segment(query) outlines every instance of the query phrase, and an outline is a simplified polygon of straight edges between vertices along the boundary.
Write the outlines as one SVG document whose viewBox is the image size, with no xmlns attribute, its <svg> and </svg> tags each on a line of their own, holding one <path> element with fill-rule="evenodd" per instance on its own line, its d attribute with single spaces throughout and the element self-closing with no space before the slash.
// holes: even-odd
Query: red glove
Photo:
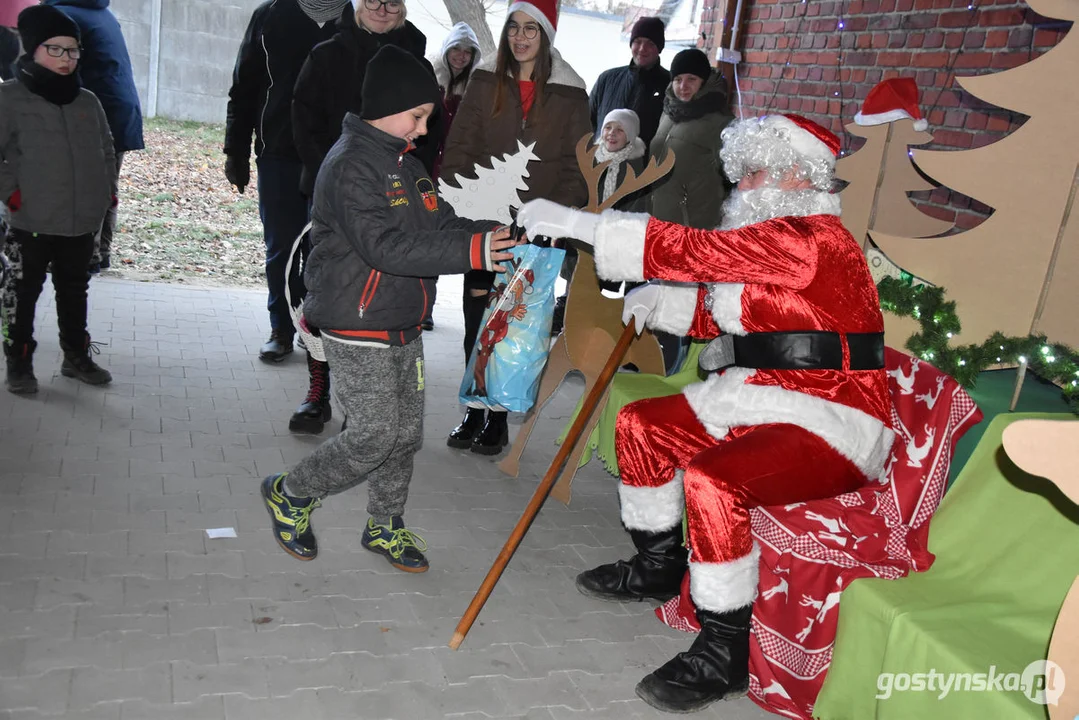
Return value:
<svg viewBox="0 0 1079 720">
<path fill-rule="evenodd" d="M 20 210 L 21 206 L 21 190 L 17 189 L 8 199 L 6 204 L 11 211 L 16 212 Z"/>
</svg>

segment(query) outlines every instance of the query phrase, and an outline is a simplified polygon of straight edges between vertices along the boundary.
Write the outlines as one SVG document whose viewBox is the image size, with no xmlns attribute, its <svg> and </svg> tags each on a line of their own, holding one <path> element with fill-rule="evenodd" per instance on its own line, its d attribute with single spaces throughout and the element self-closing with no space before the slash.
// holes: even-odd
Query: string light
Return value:
<svg viewBox="0 0 1079 720">
<path fill-rule="evenodd" d="M 916 357 L 929 361 L 943 372 L 952 376 L 964 387 L 973 387 L 982 371 L 1020 364 L 1039 377 L 1055 383 L 1075 411 L 1079 413 L 1079 353 L 1063 344 L 1051 342 L 1043 335 L 1031 335 L 1023 337 L 1007 337 L 998 332 L 983 343 L 953 347 L 951 343 L 961 334 L 961 323 L 955 312 L 955 302 L 946 300 L 943 288 L 926 285 L 913 285 L 914 277 L 904 272 L 901 278 L 886 277 L 877 285 L 881 309 L 903 317 L 913 317 L 919 321 L 920 331 L 910 336 L 904 346 Z"/>
</svg>

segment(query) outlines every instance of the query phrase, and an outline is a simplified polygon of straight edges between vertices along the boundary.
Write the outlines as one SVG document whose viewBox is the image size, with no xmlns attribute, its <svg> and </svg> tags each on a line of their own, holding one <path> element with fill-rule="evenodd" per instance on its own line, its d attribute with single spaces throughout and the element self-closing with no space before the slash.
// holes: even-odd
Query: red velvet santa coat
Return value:
<svg viewBox="0 0 1079 720">
<path fill-rule="evenodd" d="M 832 331 L 843 334 L 884 332 L 878 297 L 861 249 L 834 214 L 779 218 L 729 231 L 696 230 L 640 214 L 605 212 L 595 234 L 595 259 L 599 276 L 610 279 L 669 281 L 680 285 L 663 285 L 659 302 L 647 325 L 673 333 L 708 339 L 723 332 L 740 335 L 756 332 Z M 885 370 L 758 370 L 731 368 L 683 390 L 698 419 L 715 438 L 723 438 L 730 427 L 788 422 L 811 431 L 856 465 L 869 478 L 879 477 L 895 437 L 889 426 L 890 406 Z M 844 335 L 844 366 L 850 360 Z"/>
</svg>

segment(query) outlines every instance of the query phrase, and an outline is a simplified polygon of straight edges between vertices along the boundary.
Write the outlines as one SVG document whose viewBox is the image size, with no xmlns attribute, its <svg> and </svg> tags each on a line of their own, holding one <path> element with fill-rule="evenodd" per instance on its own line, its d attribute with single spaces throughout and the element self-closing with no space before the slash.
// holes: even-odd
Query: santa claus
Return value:
<svg viewBox="0 0 1079 720">
<path fill-rule="evenodd" d="M 839 221 L 839 197 L 830 193 L 839 141 L 830 131 L 800 116 L 776 115 L 732 123 L 723 133 L 721 157 L 728 177 L 739 186 L 726 204 L 722 229 L 700 231 L 638 214 L 608 211 L 596 216 L 538 199 L 522 207 L 517 220 L 531 236 L 571 237 L 593 245 L 598 274 L 608 280 L 653 281 L 627 294 L 623 319 L 679 335 L 713 340 L 700 358 L 710 377 L 673 396 L 638 401 L 621 410 L 615 431 L 622 519 L 638 552 L 632 559 L 598 567 L 578 575 L 577 589 L 590 596 L 615 601 L 667 599 L 677 594 L 687 566 L 701 631 L 691 647 L 639 682 L 636 692 L 651 705 L 670 712 L 690 712 L 747 692 L 751 607 L 757 593 L 759 552 L 751 536 L 750 508 L 799 502 L 843 494 L 878 476 L 891 448 L 890 402 L 883 362 L 883 324 L 877 293 L 860 246 Z M 683 544 L 683 516 L 688 524 L 687 542 Z"/>
</svg>

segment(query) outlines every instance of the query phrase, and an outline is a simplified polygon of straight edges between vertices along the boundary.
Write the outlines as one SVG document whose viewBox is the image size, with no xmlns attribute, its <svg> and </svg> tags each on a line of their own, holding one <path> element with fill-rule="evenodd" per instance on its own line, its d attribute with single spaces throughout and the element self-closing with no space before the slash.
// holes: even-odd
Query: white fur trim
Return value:
<svg viewBox="0 0 1079 720">
<path fill-rule="evenodd" d="M 566 86 L 586 90 L 587 86 L 585 82 L 562 57 L 556 48 L 551 48 L 552 68 L 548 83 Z M 476 69 L 484 70 L 493 74 L 497 66 L 497 52 L 484 57 Z"/>
<path fill-rule="evenodd" d="M 714 375 L 703 382 L 690 385 L 682 391 L 700 421 L 714 437 L 724 437 L 729 427 L 781 423 L 797 425 L 817 435 L 859 468 L 867 478 L 878 478 L 893 445 L 894 432 L 879 420 L 858 409 L 779 386 L 754 385 L 747 382 L 757 371 L 744 368 L 730 368 L 721 375 Z"/>
<path fill-rule="evenodd" d="M 741 322 L 742 308 L 742 301 L 741 296 L 745 286 L 743 283 L 715 283 L 711 285 L 710 294 L 712 305 L 712 315 L 721 331 L 729 334 L 740 335 L 747 334 Z"/>
<path fill-rule="evenodd" d="M 692 325 L 696 312 L 699 285 L 695 283 L 661 283 L 659 287 L 658 302 L 649 316 L 646 324 L 650 327 L 679 336 L 687 335 Z"/>
<path fill-rule="evenodd" d="M 540 24 L 548 39 L 551 45 L 553 45 L 556 37 L 556 29 L 554 24 L 550 18 L 535 5 L 524 0 L 516 0 L 509 5 L 506 16 L 508 20 L 513 13 L 518 11 L 523 12 L 533 18 L 536 22 Z"/>
<path fill-rule="evenodd" d="M 839 193 L 821 192 L 820 195 L 818 208 L 816 214 L 832 215 L 837 216 L 841 216 L 841 197 Z"/>
<path fill-rule="evenodd" d="M 600 216 L 594 235 L 594 254 L 598 276 L 606 280 L 617 280 L 644 281 L 643 269 L 645 240 L 650 215 L 643 213 L 633 213 L 611 210 L 605 210 Z"/>
<path fill-rule="evenodd" d="M 754 541 L 752 550 L 745 556 L 729 561 L 716 563 L 696 562 L 689 563 L 691 597 L 697 607 L 710 612 L 722 613 L 750 605 L 756 600 L 759 581 L 760 546 Z"/>
<path fill-rule="evenodd" d="M 787 118 L 781 115 L 769 115 L 762 119 L 763 124 L 785 129 L 790 139 L 791 146 L 800 155 L 807 158 L 822 161 L 833 167 L 837 158 L 822 141 Z"/>
<path fill-rule="evenodd" d="M 919 131 L 924 131 L 928 128 L 928 124 L 926 120 L 921 118 L 915 119 L 910 113 L 905 110 L 897 108 L 883 113 L 865 114 L 858 112 L 854 117 L 855 123 L 861 126 L 874 126 L 894 122 L 905 119 L 913 120 L 914 130 Z"/>
<path fill-rule="evenodd" d="M 672 481 L 657 487 L 640 487 L 619 483 L 619 495 L 621 503 L 621 516 L 626 529 L 658 532 L 669 530 L 682 523 L 685 507 L 683 477 L 685 473 L 681 470 L 677 470 Z"/>
</svg>

